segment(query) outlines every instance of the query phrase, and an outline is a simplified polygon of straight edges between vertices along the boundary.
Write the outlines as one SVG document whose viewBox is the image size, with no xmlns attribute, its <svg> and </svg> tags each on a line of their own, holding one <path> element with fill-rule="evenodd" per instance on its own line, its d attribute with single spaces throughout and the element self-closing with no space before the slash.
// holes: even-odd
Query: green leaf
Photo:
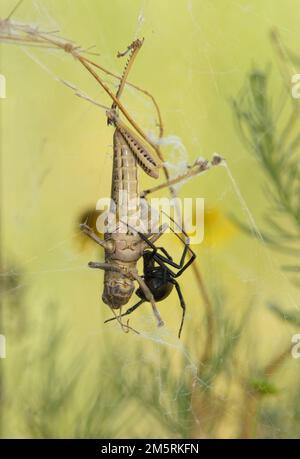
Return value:
<svg viewBox="0 0 300 459">
<path fill-rule="evenodd" d="M 269 395 L 274 395 L 278 393 L 279 391 L 275 385 L 267 379 L 265 378 L 256 378 L 252 380 L 250 380 L 249 385 L 254 391 L 260 395 L 264 396 Z"/>
<path fill-rule="evenodd" d="M 300 312 L 296 311 L 285 311 L 281 309 L 278 305 L 274 304 L 269 304 L 269 306 L 270 310 L 282 320 L 286 321 L 295 326 L 300 327 Z"/>
</svg>

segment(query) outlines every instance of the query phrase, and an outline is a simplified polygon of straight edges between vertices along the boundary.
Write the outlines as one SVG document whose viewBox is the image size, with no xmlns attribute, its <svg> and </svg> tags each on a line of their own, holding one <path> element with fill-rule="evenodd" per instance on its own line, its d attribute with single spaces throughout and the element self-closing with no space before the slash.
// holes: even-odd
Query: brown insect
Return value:
<svg viewBox="0 0 300 459">
<path fill-rule="evenodd" d="M 117 231 L 105 233 L 104 241 L 100 239 L 94 231 L 85 224 L 81 224 L 81 229 L 92 239 L 105 249 L 105 263 L 93 262 L 88 263 L 90 267 L 105 270 L 102 300 L 114 310 L 119 309 L 129 301 L 134 291 L 134 281 L 138 281 L 139 287 L 136 293 L 140 297 L 140 301 L 123 314 L 108 320 L 114 320 L 131 313 L 145 301 L 150 302 L 159 326 L 163 324 L 155 303 L 167 297 L 175 286 L 178 293 L 183 312 L 182 324 L 184 319 L 185 305 L 179 285 L 175 279 L 194 261 L 195 255 L 190 248 L 188 238 L 179 264 L 175 263 L 165 249 L 157 248 L 154 244 L 165 231 L 166 226 L 161 226 L 156 234 L 151 234 L 148 227 L 145 235 L 130 225 L 126 225 L 126 231 L 121 233 Z M 116 209 L 122 208 L 122 196 L 126 195 L 126 200 L 134 203 L 125 217 L 132 215 L 141 215 L 138 173 L 138 165 L 146 174 L 157 179 L 160 162 L 139 137 L 120 120 L 115 103 L 113 103 L 111 109 L 107 111 L 108 124 L 113 125 L 115 129 L 113 140 L 113 163 L 111 197 L 113 203 Z M 115 98 L 119 99 L 134 59 L 142 44 L 141 40 L 136 40 L 126 50 L 131 52 Z M 142 256 L 144 260 L 144 276 L 139 276 L 137 270 L 137 262 Z M 117 218 L 117 226 L 123 222 L 117 210 L 115 213 Z M 186 256 L 189 250 L 193 256 L 185 263 Z M 166 264 L 168 264 L 179 270 L 176 274 Z M 117 54 L 122 57 L 125 52 Z M 181 323 L 179 336 L 182 328 Z"/>
<path fill-rule="evenodd" d="M 134 291 L 134 281 L 138 282 L 146 297 L 151 304 L 159 325 L 163 324 L 154 302 L 153 296 L 144 281 L 137 273 L 136 264 L 143 254 L 147 244 L 135 230 L 135 235 L 128 227 L 127 232 L 105 233 L 105 240 L 100 240 L 96 233 L 84 223 L 80 228 L 92 239 L 105 249 L 105 263 L 90 262 L 89 267 L 105 270 L 104 283 L 104 288 L 102 297 L 103 301 L 113 309 L 119 309 L 129 301 Z M 115 127 L 113 139 L 113 162 L 111 198 L 117 209 L 123 206 L 119 199 L 125 195 L 127 200 L 136 204 L 131 211 L 134 215 L 140 213 L 140 204 L 137 166 L 139 165 L 149 176 L 157 178 L 160 161 L 155 158 L 139 137 L 121 121 L 118 115 L 115 102 L 107 113 L 108 123 Z M 141 40 L 137 40 L 128 47 L 130 56 L 125 68 L 116 96 L 119 100 L 126 80 L 135 57 L 142 44 Z M 163 231 L 150 238 L 152 243 L 159 238 Z"/>
</svg>

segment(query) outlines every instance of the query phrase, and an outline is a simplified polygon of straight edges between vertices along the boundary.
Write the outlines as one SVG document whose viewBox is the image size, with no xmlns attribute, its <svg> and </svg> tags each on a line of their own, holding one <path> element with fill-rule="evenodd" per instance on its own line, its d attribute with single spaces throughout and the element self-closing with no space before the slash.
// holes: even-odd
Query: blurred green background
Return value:
<svg viewBox="0 0 300 459">
<path fill-rule="evenodd" d="M 110 191 L 112 152 L 112 128 L 108 127 L 102 110 L 77 97 L 57 79 L 69 81 L 104 105 L 109 105 L 109 98 L 84 69 L 71 56 L 59 51 L 1 44 L 0 72 L 7 78 L 7 98 L 1 100 L 1 333 L 7 337 L 7 358 L 1 361 L 1 436 L 6 437 L 143 437 L 210 437 L 299 436 L 299 413 L 292 410 L 298 406 L 300 361 L 287 354 L 272 379 L 262 376 L 260 370 L 289 346 L 293 334 L 300 331 L 285 320 L 278 320 L 266 306 L 273 303 L 298 314 L 300 294 L 280 266 L 288 263 L 288 255 L 275 252 L 243 232 L 231 219 L 232 214 L 249 226 L 249 217 L 237 195 L 225 169 L 220 166 L 180 187 L 180 197 L 205 197 L 205 242 L 194 248 L 204 284 L 213 306 L 213 331 L 193 269 L 188 270 L 180 279 L 188 309 L 181 343 L 176 338 L 181 312 L 175 292 L 158 306 L 167 326 L 157 331 L 149 304 L 137 311 L 129 323 L 143 334 L 123 333 L 117 324 L 103 325 L 110 312 L 101 300 L 103 274 L 87 269 L 87 261 L 104 259 L 101 250 L 82 236 L 78 228 L 82 215 Z M 191 163 L 200 156 L 210 159 L 215 151 L 224 157 L 259 228 L 263 227 L 270 201 L 264 190 L 266 178 L 257 161 L 240 140 L 235 123 L 231 100 L 236 97 L 250 71 L 257 68 L 269 71 L 271 98 L 276 108 L 284 85 L 269 31 L 276 26 L 284 44 L 298 52 L 300 3 L 296 0 L 175 0 L 75 0 L 24 0 L 13 19 L 48 30 L 59 30 L 59 34 L 85 47 L 93 45 L 100 56 L 92 58 L 114 73 L 121 74 L 123 63 L 115 55 L 137 37 L 146 37 L 129 79 L 155 96 L 164 120 L 165 136 L 178 136 L 184 146 L 179 151 L 171 145 L 162 149 L 175 174 L 183 160 Z M 128 87 L 123 102 L 146 132 L 156 132 L 154 107 L 145 96 Z M 210 360 L 203 361 L 201 355 L 210 334 L 215 342 Z M 6 18 L 16 2 L 12 0 L 1 0 L 1 18 Z M 165 242 L 177 254 L 180 246 L 168 236 Z M 143 189 L 152 183 L 144 174 L 140 174 Z M 104 80 L 115 89 L 115 81 L 105 75 Z"/>
</svg>

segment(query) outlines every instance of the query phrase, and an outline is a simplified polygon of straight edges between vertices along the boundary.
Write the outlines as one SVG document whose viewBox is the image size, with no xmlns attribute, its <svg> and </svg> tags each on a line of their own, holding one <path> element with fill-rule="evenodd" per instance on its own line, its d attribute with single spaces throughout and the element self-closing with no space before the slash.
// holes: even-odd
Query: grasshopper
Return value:
<svg viewBox="0 0 300 459">
<path fill-rule="evenodd" d="M 138 282 L 146 298 L 151 304 L 159 325 L 163 324 L 156 307 L 153 295 L 142 278 L 138 275 L 136 266 L 138 261 L 143 255 L 149 242 L 141 238 L 139 233 L 128 227 L 126 232 L 116 232 L 106 233 L 102 241 L 95 232 L 85 224 L 81 224 L 82 231 L 105 250 L 105 263 L 90 262 L 89 267 L 105 270 L 102 300 L 113 309 L 119 309 L 129 301 L 134 291 L 134 281 Z M 115 128 L 113 139 L 113 164 L 112 175 L 111 198 L 117 209 L 123 208 L 120 199 L 125 195 L 128 202 L 135 203 L 129 211 L 133 214 L 140 214 L 140 198 L 138 176 L 138 165 L 145 173 L 154 178 L 158 178 L 158 169 L 162 164 L 152 153 L 142 140 L 120 120 L 115 102 L 110 109 L 106 111 L 108 123 Z M 115 97 L 119 99 L 123 90 L 126 80 L 133 62 L 143 42 L 137 39 L 126 49 L 130 54 Z M 149 239 L 152 244 L 163 234 L 165 227 L 161 227 L 157 234 L 152 235 Z M 126 53 L 119 53 L 120 57 Z"/>
</svg>

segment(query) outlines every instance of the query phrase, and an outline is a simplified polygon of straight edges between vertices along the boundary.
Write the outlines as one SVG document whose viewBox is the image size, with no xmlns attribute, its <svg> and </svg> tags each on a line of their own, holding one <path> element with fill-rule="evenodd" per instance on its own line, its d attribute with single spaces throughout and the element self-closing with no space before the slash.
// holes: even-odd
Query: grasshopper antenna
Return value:
<svg viewBox="0 0 300 459">
<path fill-rule="evenodd" d="M 126 64 L 123 74 L 121 78 L 119 86 L 116 95 L 116 99 L 120 99 L 122 93 L 129 73 L 131 69 L 136 56 L 142 45 L 144 40 L 137 39 L 128 46 L 126 51 L 122 53 L 119 52 L 117 55 L 119 57 L 125 56 L 127 53 L 131 51 L 131 53 Z M 111 108 L 115 110 L 117 106 L 115 102 L 114 101 Z"/>
</svg>

